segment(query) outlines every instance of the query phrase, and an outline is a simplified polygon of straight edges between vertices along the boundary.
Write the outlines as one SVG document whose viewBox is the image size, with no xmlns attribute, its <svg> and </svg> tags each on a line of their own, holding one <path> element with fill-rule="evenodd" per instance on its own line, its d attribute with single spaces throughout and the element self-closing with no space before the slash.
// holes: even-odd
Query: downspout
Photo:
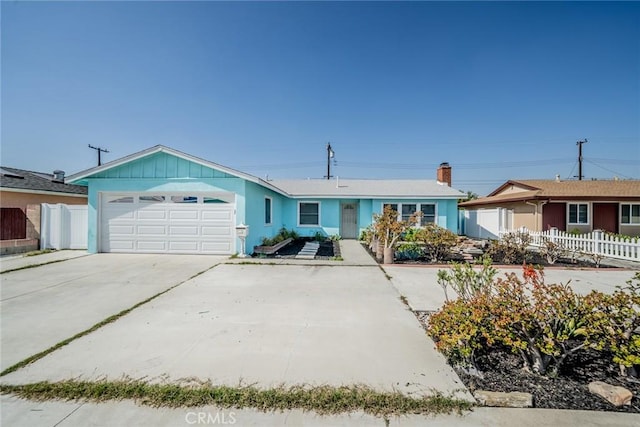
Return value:
<svg viewBox="0 0 640 427">
<path fill-rule="evenodd" d="M 541 212 L 542 210 L 542 206 L 543 206 L 548 203 L 548 200 L 544 200 L 537 203 L 535 202 L 531 202 L 525 201 L 525 204 L 529 205 L 534 207 L 534 212 L 535 228 L 537 229 L 532 231 L 543 231 L 542 229 L 543 227 L 539 224 L 538 215 L 538 208 L 539 206 Z"/>
</svg>

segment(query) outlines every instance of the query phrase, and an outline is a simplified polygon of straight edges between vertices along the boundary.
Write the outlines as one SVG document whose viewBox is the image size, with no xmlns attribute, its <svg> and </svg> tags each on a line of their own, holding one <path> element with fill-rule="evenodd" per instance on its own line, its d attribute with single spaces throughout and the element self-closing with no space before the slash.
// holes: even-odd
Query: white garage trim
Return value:
<svg viewBox="0 0 640 427">
<path fill-rule="evenodd" d="M 235 253 L 235 193 L 159 192 L 128 193 L 100 193 L 99 230 L 99 252 L 141 253 L 175 253 L 229 255 Z"/>
</svg>

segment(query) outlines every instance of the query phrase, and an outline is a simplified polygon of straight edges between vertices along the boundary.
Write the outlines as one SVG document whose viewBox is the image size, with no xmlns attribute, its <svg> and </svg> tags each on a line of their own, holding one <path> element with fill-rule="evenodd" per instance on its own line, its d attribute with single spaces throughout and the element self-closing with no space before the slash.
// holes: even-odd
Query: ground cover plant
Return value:
<svg viewBox="0 0 640 427">
<path fill-rule="evenodd" d="M 498 278 L 487 260 L 479 270 L 475 270 L 469 265 L 455 265 L 451 271 L 443 271 L 438 276 L 438 281 L 445 291 L 446 301 L 442 308 L 429 316 L 422 316 L 428 333 L 471 390 L 480 389 L 495 391 L 524 391 L 534 394 L 535 406 L 558 408 L 620 410 L 639 413 L 640 382 L 637 377 L 640 364 L 640 272 L 611 295 L 593 291 L 587 295 L 576 294 L 568 284 L 548 284 L 544 282 L 544 270 L 524 264 L 521 277 L 513 273 Z M 597 380 L 622 386 L 633 392 L 632 405 L 619 408 L 588 392 L 587 383 Z M 447 289 L 453 289 L 458 297 L 451 299 Z"/>
</svg>

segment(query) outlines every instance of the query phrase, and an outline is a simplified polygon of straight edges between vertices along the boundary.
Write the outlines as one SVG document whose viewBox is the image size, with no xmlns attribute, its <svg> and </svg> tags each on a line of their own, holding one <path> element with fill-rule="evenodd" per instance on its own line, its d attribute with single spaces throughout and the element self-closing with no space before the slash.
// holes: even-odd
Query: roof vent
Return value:
<svg viewBox="0 0 640 427">
<path fill-rule="evenodd" d="M 560 176 L 558 173 L 555 178 L 556 183 L 557 182 L 560 182 L 561 181 Z"/>
<path fill-rule="evenodd" d="M 64 183 L 65 179 L 65 172 L 61 170 L 55 170 L 53 173 L 53 177 L 52 181 L 55 182 L 60 183 Z"/>
</svg>

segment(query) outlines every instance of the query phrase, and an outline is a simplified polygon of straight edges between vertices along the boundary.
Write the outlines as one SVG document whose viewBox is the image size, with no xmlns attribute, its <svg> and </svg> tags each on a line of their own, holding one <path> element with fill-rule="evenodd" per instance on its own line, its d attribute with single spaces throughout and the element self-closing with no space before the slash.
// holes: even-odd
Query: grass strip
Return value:
<svg viewBox="0 0 640 427">
<path fill-rule="evenodd" d="M 2 271 L 0 271 L 0 274 L 4 274 L 17 271 L 34 268 L 66 261 L 81 258 L 89 255 L 83 255 L 78 257 L 53 260 L 45 262 L 33 264 L 30 264 L 15 268 Z"/>
<path fill-rule="evenodd" d="M 22 385 L 0 385 L 0 392 L 36 401 L 53 400 L 79 400 L 95 402 L 115 401 L 129 399 L 148 406 L 177 408 L 212 405 L 228 409 L 252 408 L 266 412 L 296 409 L 315 412 L 322 415 L 345 413 L 360 411 L 379 417 L 384 417 L 411 414 L 431 415 L 457 413 L 471 409 L 473 403 L 437 394 L 420 397 L 411 397 L 398 392 L 378 392 L 365 385 L 343 386 L 280 386 L 268 389 L 261 389 L 254 386 L 242 386 L 234 387 L 205 383 L 192 386 L 173 384 L 154 384 L 133 380 L 87 382 L 70 380 L 59 382 L 44 382 Z"/>
<path fill-rule="evenodd" d="M 33 355 L 7 368 L 0 373 L 0 377 L 4 376 L 13 372 L 38 360 L 78 339 L 91 333 L 110 323 L 114 322 L 139 307 L 170 291 L 188 281 L 210 270 L 219 264 L 216 264 L 211 267 L 197 273 L 187 279 L 134 305 L 95 324 L 89 328 L 71 337 L 59 342 L 51 347 L 43 351 Z"/>
</svg>

